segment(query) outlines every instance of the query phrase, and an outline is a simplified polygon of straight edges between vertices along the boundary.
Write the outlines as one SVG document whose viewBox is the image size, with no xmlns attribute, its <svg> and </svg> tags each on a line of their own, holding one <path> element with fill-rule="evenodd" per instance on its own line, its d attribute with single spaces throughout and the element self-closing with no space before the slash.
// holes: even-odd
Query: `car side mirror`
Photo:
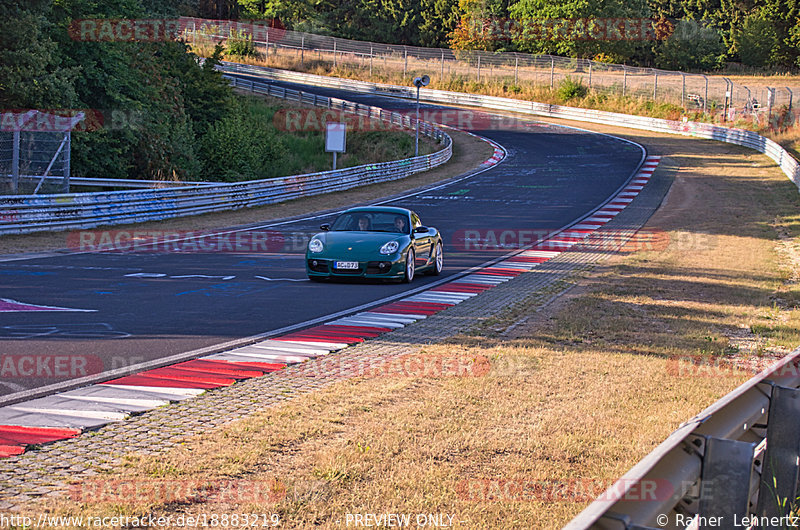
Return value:
<svg viewBox="0 0 800 530">
<path fill-rule="evenodd" d="M 424 226 L 419 226 L 421 227 L 417 227 L 414 229 L 414 233 L 426 233 L 430 230 L 428 228 Z"/>
<path fill-rule="evenodd" d="M 320 225 L 320 229 L 323 231 L 329 231 L 331 227 L 331 225 L 327 223 Z"/>
</svg>

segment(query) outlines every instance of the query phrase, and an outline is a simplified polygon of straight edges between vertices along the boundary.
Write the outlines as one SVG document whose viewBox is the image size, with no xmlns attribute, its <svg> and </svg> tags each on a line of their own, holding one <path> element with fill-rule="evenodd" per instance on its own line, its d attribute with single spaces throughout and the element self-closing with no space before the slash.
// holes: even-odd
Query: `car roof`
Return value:
<svg viewBox="0 0 800 530">
<path fill-rule="evenodd" d="M 349 209 L 342 213 L 349 213 L 362 212 L 366 213 L 379 212 L 383 212 L 396 214 L 403 215 L 408 215 L 412 212 L 406 208 L 392 207 L 371 206 L 367 207 L 358 207 Z"/>
</svg>

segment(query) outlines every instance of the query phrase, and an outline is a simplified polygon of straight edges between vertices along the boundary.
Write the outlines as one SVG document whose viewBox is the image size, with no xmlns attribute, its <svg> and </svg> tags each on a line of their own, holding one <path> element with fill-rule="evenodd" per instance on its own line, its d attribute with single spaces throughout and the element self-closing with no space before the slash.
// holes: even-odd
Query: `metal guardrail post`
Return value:
<svg viewBox="0 0 800 530">
<path fill-rule="evenodd" d="M 769 414 L 770 421 L 767 426 L 767 446 L 762 467 L 762 475 L 760 483 L 757 512 L 760 516 L 773 517 L 783 517 L 789 513 L 797 496 L 798 475 L 800 452 L 800 389 L 788 388 L 773 384 L 770 401 Z"/>
<path fill-rule="evenodd" d="M 699 530 L 709 530 L 720 527 L 712 523 L 716 521 L 730 521 L 734 515 L 739 521 L 748 515 L 751 478 L 755 444 L 733 440 L 708 437 L 705 442 L 701 480 L 699 510 L 701 520 L 698 526 Z"/>
</svg>

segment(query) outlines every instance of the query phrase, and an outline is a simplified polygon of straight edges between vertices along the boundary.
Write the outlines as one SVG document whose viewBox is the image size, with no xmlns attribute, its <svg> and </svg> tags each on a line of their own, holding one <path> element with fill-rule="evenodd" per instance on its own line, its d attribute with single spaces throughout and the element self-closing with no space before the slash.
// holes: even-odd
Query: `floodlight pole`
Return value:
<svg viewBox="0 0 800 530">
<path fill-rule="evenodd" d="M 417 157 L 419 149 L 418 150 L 419 136 L 419 99 L 420 87 L 429 85 L 430 79 L 428 75 L 424 75 L 421 77 L 416 77 L 413 82 L 413 83 L 416 88 L 416 113 L 415 152 L 414 156 Z"/>
<path fill-rule="evenodd" d="M 416 128 L 415 137 L 415 152 L 414 156 L 417 157 L 419 148 L 418 144 L 419 142 L 419 100 L 420 84 L 415 82 L 416 88 L 416 125 L 415 130 Z"/>
</svg>

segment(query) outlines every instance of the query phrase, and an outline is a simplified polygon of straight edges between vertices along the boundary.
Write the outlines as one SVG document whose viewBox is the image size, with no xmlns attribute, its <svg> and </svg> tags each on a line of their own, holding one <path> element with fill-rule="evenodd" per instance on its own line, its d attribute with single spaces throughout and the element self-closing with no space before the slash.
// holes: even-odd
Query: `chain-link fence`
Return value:
<svg viewBox="0 0 800 530">
<path fill-rule="evenodd" d="M 32 110 L 25 113 L 3 113 L 0 131 L 0 195 L 14 194 L 69 193 L 70 153 L 71 131 L 84 117 L 82 113 L 68 117 Z"/>
<path fill-rule="evenodd" d="M 694 74 L 650 68 L 641 68 L 582 59 L 508 52 L 492 52 L 430 48 L 357 41 L 316 34 L 292 31 L 252 23 L 185 18 L 180 21 L 187 41 L 200 44 L 223 41 L 233 34 L 249 36 L 260 50 L 277 61 L 290 61 L 303 66 L 313 61 L 335 67 L 344 66 L 359 68 L 372 75 L 402 72 L 404 78 L 424 73 L 434 78 L 460 78 L 467 82 L 499 81 L 510 88 L 528 84 L 556 89 L 567 77 L 598 93 L 637 97 L 679 105 L 686 109 L 721 115 L 723 120 L 734 121 L 743 117 L 765 126 L 770 116 L 775 120 L 786 115 L 793 105 L 793 93 L 790 87 L 771 88 L 764 86 L 749 88 L 720 75 Z"/>
</svg>

